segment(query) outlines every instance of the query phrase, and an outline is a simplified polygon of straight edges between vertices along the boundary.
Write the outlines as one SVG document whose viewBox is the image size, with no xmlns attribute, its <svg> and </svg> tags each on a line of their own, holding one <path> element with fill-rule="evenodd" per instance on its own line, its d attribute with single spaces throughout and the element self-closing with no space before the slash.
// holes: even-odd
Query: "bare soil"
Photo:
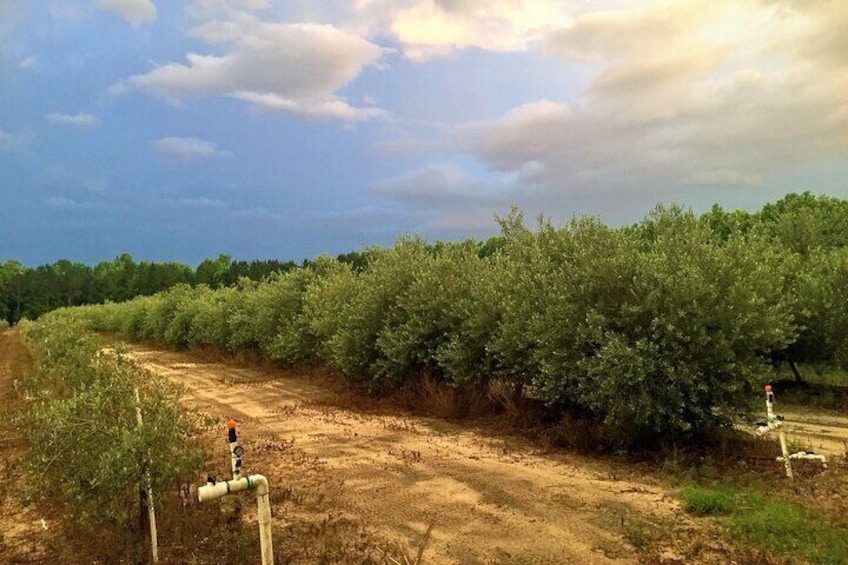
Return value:
<svg viewBox="0 0 848 565">
<path fill-rule="evenodd" d="M 4 458 L 0 479 L 0 515 L 2 519 L 0 530 L 0 562 L 6 563 L 24 559 L 36 561 L 45 557 L 47 552 L 45 546 L 50 537 L 50 529 L 55 523 L 55 516 L 42 514 L 36 508 L 25 504 L 26 486 L 21 467 L 26 450 L 21 434 L 16 429 L 11 417 L 23 403 L 16 391 L 16 382 L 28 371 L 32 369 L 32 358 L 15 331 L 1 331 L 0 336 L 0 402 L 2 406 L 3 421 L 0 425 L 0 452 Z"/>
<path fill-rule="evenodd" d="M 781 411 L 784 418 L 784 427 L 787 432 L 787 439 L 794 446 L 804 450 L 822 454 L 830 458 L 844 458 L 848 452 L 848 417 L 829 414 L 825 415 L 801 409 L 796 409 L 789 411 Z"/>
<path fill-rule="evenodd" d="M 229 476 L 229 461 L 223 423 L 230 418 L 237 420 L 248 472 L 261 472 L 270 478 L 276 528 L 285 531 L 291 524 L 315 523 L 317 515 L 325 514 L 324 523 L 343 521 L 367 529 L 371 537 L 410 556 L 411 563 L 421 550 L 424 563 L 731 563 L 740 558 L 703 523 L 697 523 L 682 511 L 678 500 L 663 482 L 623 465 L 617 465 L 557 450 L 545 450 L 525 439 L 494 434 L 441 420 L 411 416 L 400 411 L 362 410 L 319 378 L 293 371 L 248 369 L 227 363 L 205 361 L 189 354 L 135 347 L 132 354 L 144 367 L 168 377 L 185 388 L 185 399 L 207 417 L 219 434 L 220 466 L 212 471 Z"/>
</svg>

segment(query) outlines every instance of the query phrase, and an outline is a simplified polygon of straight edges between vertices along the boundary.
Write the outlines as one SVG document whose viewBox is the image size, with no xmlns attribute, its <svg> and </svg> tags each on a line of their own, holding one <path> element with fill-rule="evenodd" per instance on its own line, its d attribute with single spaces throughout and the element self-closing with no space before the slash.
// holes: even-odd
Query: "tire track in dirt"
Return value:
<svg viewBox="0 0 848 565">
<path fill-rule="evenodd" d="M 412 556 L 429 524 L 435 524 L 426 552 L 426 563 L 637 563 L 639 553 L 624 539 L 631 524 L 689 523 L 678 503 L 662 486 L 647 478 L 618 478 L 598 462 L 567 454 L 547 454 L 517 438 L 494 438 L 441 420 L 364 413 L 326 402 L 327 391 L 302 377 L 273 375 L 218 363 L 201 362 L 185 354 L 137 348 L 131 354 L 148 369 L 165 375 L 184 388 L 187 401 L 201 411 L 222 418 L 236 417 L 247 449 L 246 465 L 269 476 L 273 488 L 296 488 L 304 495 L 325 497 L 333 511 L 368 526 L 385 539 L 402 539 Z M 287 508 L 276 508 L 276 521 L 285 523 Z M 263 451 L 262 446 L 281 443 L 289 448 Z M 222 438 L 222 464 L 227 454 Z"/>
</svg>

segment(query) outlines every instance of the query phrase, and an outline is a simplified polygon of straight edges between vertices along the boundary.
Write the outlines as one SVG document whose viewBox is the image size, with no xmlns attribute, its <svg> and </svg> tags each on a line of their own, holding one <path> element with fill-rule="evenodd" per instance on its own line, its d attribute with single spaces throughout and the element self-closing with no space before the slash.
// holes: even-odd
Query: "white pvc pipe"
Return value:
<svg viewBox="0 0 848 565">
<path fill-rule="evenodd" d="M 782 457 L 777 458 L 778 461 L 783 461 L 785 468 L 786 476 L 791 479 L 795 479 L 789 455 L 788 446 L 785 433 L 782 427 L 782 423 L 779 418 L 775 415 L 773 406 L 774 402 L 774 394 L 771 385 L 766 385 L 765 388 L 766 395 L 767 423 L 768 430 L 774 429 L 778 430 L 779 441 L 782 453 Z"/>
<path fill-rule="evenodd" d="M 826 470 L 827 468 L 826 456 L 802 451 L 792 454 L 789 453 L 786 436 L 782 426 L 781 418 L 775 415 L 773 407 L 774 401 L 774 394 L 770 385 L 766 385 L 765 389 L 766 395 L 767 421 L 758 427 L 757 434 L 765 434 L 777 428 L 782 455 L 777 457 L 776 461 L 784 463 L 787 478 L 794 479 L 794 473 L 791 462 L 792 459 L 798 459 L 815 460 L 820 462 Z"/>
<path fill-rule="evenodd" d="M 148 468 L 145 472 L 145 477 L 147 496 L 147 504 L 151 543 L 152 561 L 154 565 L 158 563 L 158 544 L 156 520 L 153 496 L 150 473 Z M 141 409 L 139 393 L 137 388 L 134 388 L 136 404 L 137 422 L 140 429 L 143 425 L 142 414 Z"/>
<path fill-rule="evenodd" d="M 242 463 L 240 454 L 243 450 L 238 442 L 236 428 L 236 423 L 234 420 L 230 420 L 227 425 L 228 431 L 228 437 L 231 459 L 231 470 L 233 479 L 237 479 L 241 478 L 241 467 Z"/>
<path fill-rule="evenodd" d="M 791 463 L 786 437 L 784 430 L 781 427 L 778 432 L 781 449 L 783 455 L 782 459 L 785 467 L 786 475 L 789 479 L 794 479 L 794 474 Z"/>
<path fill-rule="evenodd" d="M 269 483 L 265 476 L 256 474 L 243 478 L 206 484 L 198 488 L 198 497 L 201 502 L 220 498 L 231 493 L 247 490 L 256 490 L 258 510 L 258 520 L 260 532 L 261 558 L 262 565 L 274 565 L 271 523 L 271 517 L 269 495 Z"/>
</svg>

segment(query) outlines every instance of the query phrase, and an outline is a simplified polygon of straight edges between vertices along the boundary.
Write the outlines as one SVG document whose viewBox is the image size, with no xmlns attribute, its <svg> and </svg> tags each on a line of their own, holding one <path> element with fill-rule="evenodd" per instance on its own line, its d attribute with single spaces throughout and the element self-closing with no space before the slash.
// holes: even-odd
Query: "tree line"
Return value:
<svg viewBox="0 0 848 565">
<path fill-rule="evenodd" d="M 188 265 L 177 262 L 165 262 L 135 261 L 131 255 L 125 253 L 111 261 L 103 261 L 92 267 L 82 263 L 63 260 L 33 268 L 26 267 L 18 261 L 10 260 L 0 264 L 0 319 L 13 324 L 23 318 L 34 319 L 55 308 L 108 302 L 120 302 L 139 296 L 151 295 L 169 288 L 177 284 L 204 285 L 214 288 L 234 285 L 241 277 L 259 281 L 275 273 L 285 272 L 299 266 L 295 262 L 272 259 L 248 261 L 233 259 L 224 253 L 217 258 L 204 260 L 194 269 Z"/>
<path fill-rule="evenodd" d="M 261 282 L 244 279 L 230 287 L 177 285 L 164 292 L 123 303 L 61 311 L 99 331 L 120 331 L 133 338 L 155 339 L 175 348 L 211 346 L 229 352 L 251 351 L 284 364 L 324 363 L 350 379 L 381 391 L 428 379 L 483 394 L 493 381 L 510 386 L 516 396 L 543 401 L 557 413 L 595 420 L 611 442 L 641 444 L 697 437 L 707 430 L 733 422 L 770 374 L 768 365 L 785 359 L 848 367 L 848 302 L 848 201 L 806 193 L 789 195 L 755 213 L 726 211 L 717 205 L 701 216 L 677 207 L 658 207 L 638 224 L 614 229 L 591 217 L 576 217 L 559 226 L 544 218 L 529 228 L 518 210 L 501 219 L 501 235 L 485 243 L 474 241 L 429 243 L 417 237 L 402 237 L 391 249 L 366 248 L 361 266 L 326 256 Z"/>
</svg>

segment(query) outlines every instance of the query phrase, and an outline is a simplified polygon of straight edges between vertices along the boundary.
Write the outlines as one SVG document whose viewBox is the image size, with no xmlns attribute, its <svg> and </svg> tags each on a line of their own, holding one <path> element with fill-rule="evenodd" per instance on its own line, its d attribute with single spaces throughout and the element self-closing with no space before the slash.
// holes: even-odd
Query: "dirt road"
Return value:
<svg viewBox="0 0 848 565">
<path fill-rule="evenodd" d="M 187 400 L 202 412 L 220 419 L 236 418 L 246 450 L 245 464 L 249 471 L 265 472 L 277 493 L 274 518 L 281 527 L 310 505 L 296 504 L 311 499 L 315 511 L 328 513 L 326 520 L 350 519 L 384 539 L 399 543 L 414 557 L 430 524 L 434 525 L 425 551 L 426 563 L 632 563 L 647 559 L 637 549 L 652 532 L 673 529 L 680 533 L 692 524 L 672 495 L 655 481 L 600 462 L 560 452 L 545 453 L 521 439 L 496 437 L 439 420 L 370 413 L 345 408 L 344 399 L 304 376 L 277 372 L 270 374 L 219 363 L 202 362 L 185 354 L 135 348 L 132 355 L 148 369 L 165 375 L 185 388 Z M 675 554 L 681 548 L 668 547 L 657 550 L 654 558 L 672 563 L 685 562 Z M 226 444 L 222 434 L 220 474 L 226 475 L 229 466 Z"/>
<path fill-rule="evenodd" d="M 832 415 L 824 415 L 802 411 L 790 411 L 781 413 L 784 417 L 784 424 L 789 442 L 805 450 L 823 454 L 830 458 L 843 457 L 848 453 L 848 417 Z"/>
</svg>

